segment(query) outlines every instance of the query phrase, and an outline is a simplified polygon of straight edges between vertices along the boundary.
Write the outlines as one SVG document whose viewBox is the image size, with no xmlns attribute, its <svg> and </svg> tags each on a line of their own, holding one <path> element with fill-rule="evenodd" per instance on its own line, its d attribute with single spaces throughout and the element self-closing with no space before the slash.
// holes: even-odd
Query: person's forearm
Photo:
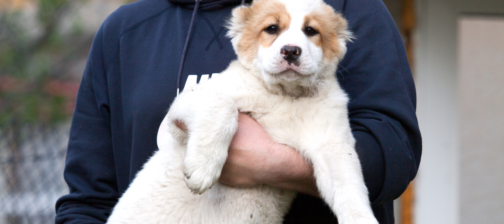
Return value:
<svg viewBox="0 0 504 224">
<path fill-rule="evenodd" d="M 260 126 L 250 117 L 244 114 L 239 114 L 239 127 L 231 145 L 226 164 L 224 166 L 219 181 L 224 184 L 236 187 L 251 187 L 260 184 L 265 184 L 282 189 L 295 191 L 319 197 L 318 190 L 316 186 L 312 165 L 308 162 L 294 149 L 288 146 L 274 142 Z M 182 130 L 187 131 L 186 125 L 180 121 L 174 121 L 176 126 Z M 256 149 L 249 148 L 252 144 Z"/>
<path fill-rule="evenodd" d="M 269 148 L 270 154 L 269 161 L 264 164 L 269 164 L 269 167 L 265 167 L 265 169 L 270 169 L 269 172 L 261 172 L 265 175 L 259 178 L 263 180 L 265 184 L 282 189 L 295 191 L 319 197 L 319 194 L 313 174 L 313 169 L 311 164 L 307 161 L 296 151 L 290 147 L 282 144 L 274 144 Z"/>
</svg>

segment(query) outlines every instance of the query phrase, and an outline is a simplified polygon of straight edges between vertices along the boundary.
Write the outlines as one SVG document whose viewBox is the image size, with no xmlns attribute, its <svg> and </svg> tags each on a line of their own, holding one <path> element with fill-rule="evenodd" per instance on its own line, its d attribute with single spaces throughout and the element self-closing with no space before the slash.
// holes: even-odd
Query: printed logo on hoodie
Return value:
<svg viewBox="0 0 504 224">
<path fill-rule="evenodd" d="M 220 73 L 212 73 L 211 75 L 209 74 L 204 74 L 200 75 L 192 74 L 188 75 L 188 76 L 183 89 L 189 88 L 194 85 L 201 83 L 202 83 L 213 77 L 220 75 Z M 199 76 L 199 81 L 198 79 Z"/>
</svg>

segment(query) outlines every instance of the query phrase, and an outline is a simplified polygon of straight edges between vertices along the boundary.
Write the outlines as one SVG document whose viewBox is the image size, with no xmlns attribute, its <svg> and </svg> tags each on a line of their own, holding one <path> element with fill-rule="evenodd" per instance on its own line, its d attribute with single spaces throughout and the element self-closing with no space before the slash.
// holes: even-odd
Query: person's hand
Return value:
<svg viewBox="0 0 504 224">
<path fill-rule="evenodd" d="M 273 156 L 271 151 L 275 143 L 261 126 L 253 119 L 250 116 L 240 113 L 238 119 L 238 128 L 233 138 L 229 148 L 227 160 L 223 168 L 219 181 L 227 185 L 238 187 L 252 187 L 265 183 L 268 178 L 268 170 L 272 159 L 269 157 Z"/>
<path fill-rule="evenodd" d="M 261 184 L 265 184 L 283 189 L 296 191 L 306 193 L 314 196 L 318 196 L 318 192 L 313 175 L 313 168 L 297 151 L 285 145 L 279 144 L 273 141 L 263 128 L 252 118 L 246 114 L 240 113 L 238 119 L 239 124 L 230 146 L 227 160 L 223 168 L 219 181 L 224 184 L 235 187 L 253 187 Z M 187 131 L 187 127 L 183 122 L 175 121 L 175 125 L 181 129 Z"/>
<path fill-rule="evenodd" d="M 297 151 L 285 145 L 279 144 L 273 141 L 264 129 L 253 118 L 240 112 L 238 120 L 238 129 L 232 140 L 228 154 L 227 160 L 223 168 L 219 181 L 224 184 L 237 187 L 251 187 L 264 184 L 284 189 L 298 191 L 314 195 L 318 195 L 318 193 L 313 176 L 313 168 Z"/>
</svg>

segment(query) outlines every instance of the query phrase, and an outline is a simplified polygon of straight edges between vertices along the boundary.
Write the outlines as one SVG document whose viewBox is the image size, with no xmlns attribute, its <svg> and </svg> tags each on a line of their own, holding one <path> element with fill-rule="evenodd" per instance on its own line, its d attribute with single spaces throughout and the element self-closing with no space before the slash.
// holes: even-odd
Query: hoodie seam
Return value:
<svg viewBox="0 0 504 224">
<path fill-rule="evenodd" d="M 119 43 L 123 36 L 136 29 L 147 22 L 160 16 L 166 12 L 167 12 L 170 7 L 171 6 L 169 6 L 159 12 L 144 19 L 129 27 L 123 31 L 121 33 L 119 36 L 116 49 L 114 54 L 115 56 L 107 65 L 106 73 L 107 75 L 109 71 L 113 66 L 113 65 L 119 58 Z"/>
</svg>

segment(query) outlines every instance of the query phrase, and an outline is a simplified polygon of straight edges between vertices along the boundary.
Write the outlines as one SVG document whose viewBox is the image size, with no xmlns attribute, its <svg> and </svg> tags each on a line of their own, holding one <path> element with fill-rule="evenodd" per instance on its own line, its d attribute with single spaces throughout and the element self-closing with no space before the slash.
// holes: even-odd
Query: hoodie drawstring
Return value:
<svg viewBox="0 0 504 224">
<path fill-rule="evenodd" d="M 196 2 L 193 11 L 192 17 L 190 23 L 189 29 L 187 34 L 186 39 L 183 50 L 179 67 L 179 69 L 177 77 L 177 97 L 180 93 L 181 79 L 183 67 L 184 67 L 185 59 L 187 53 L 188 47 L 192 33 L 192 30 L 195 19 L 201 0 L 195 0 Z M 246 1 L 245 0 L 241 0 L 241 5 L 244 6 Z"/>
<path fill-rule="evenodd" d="M 195 6 L 193 10 L 192 18 L 191 19 L 189 28 L 184 46 L 183 51 L 181 58 L 181 61 L 179 66 L 179 70 L 177 78 L 177 96 L 179 95 L 180 91 L 181 80 L 182 72 L 184 66 L 185 58 L 190 40 L 190 38 L 192 34 L 192 30 L 196 15 L 198 10 L 199 4 L 202 1 L 200 0 L 194 0 L 196 1 Z"/>
</svg>

